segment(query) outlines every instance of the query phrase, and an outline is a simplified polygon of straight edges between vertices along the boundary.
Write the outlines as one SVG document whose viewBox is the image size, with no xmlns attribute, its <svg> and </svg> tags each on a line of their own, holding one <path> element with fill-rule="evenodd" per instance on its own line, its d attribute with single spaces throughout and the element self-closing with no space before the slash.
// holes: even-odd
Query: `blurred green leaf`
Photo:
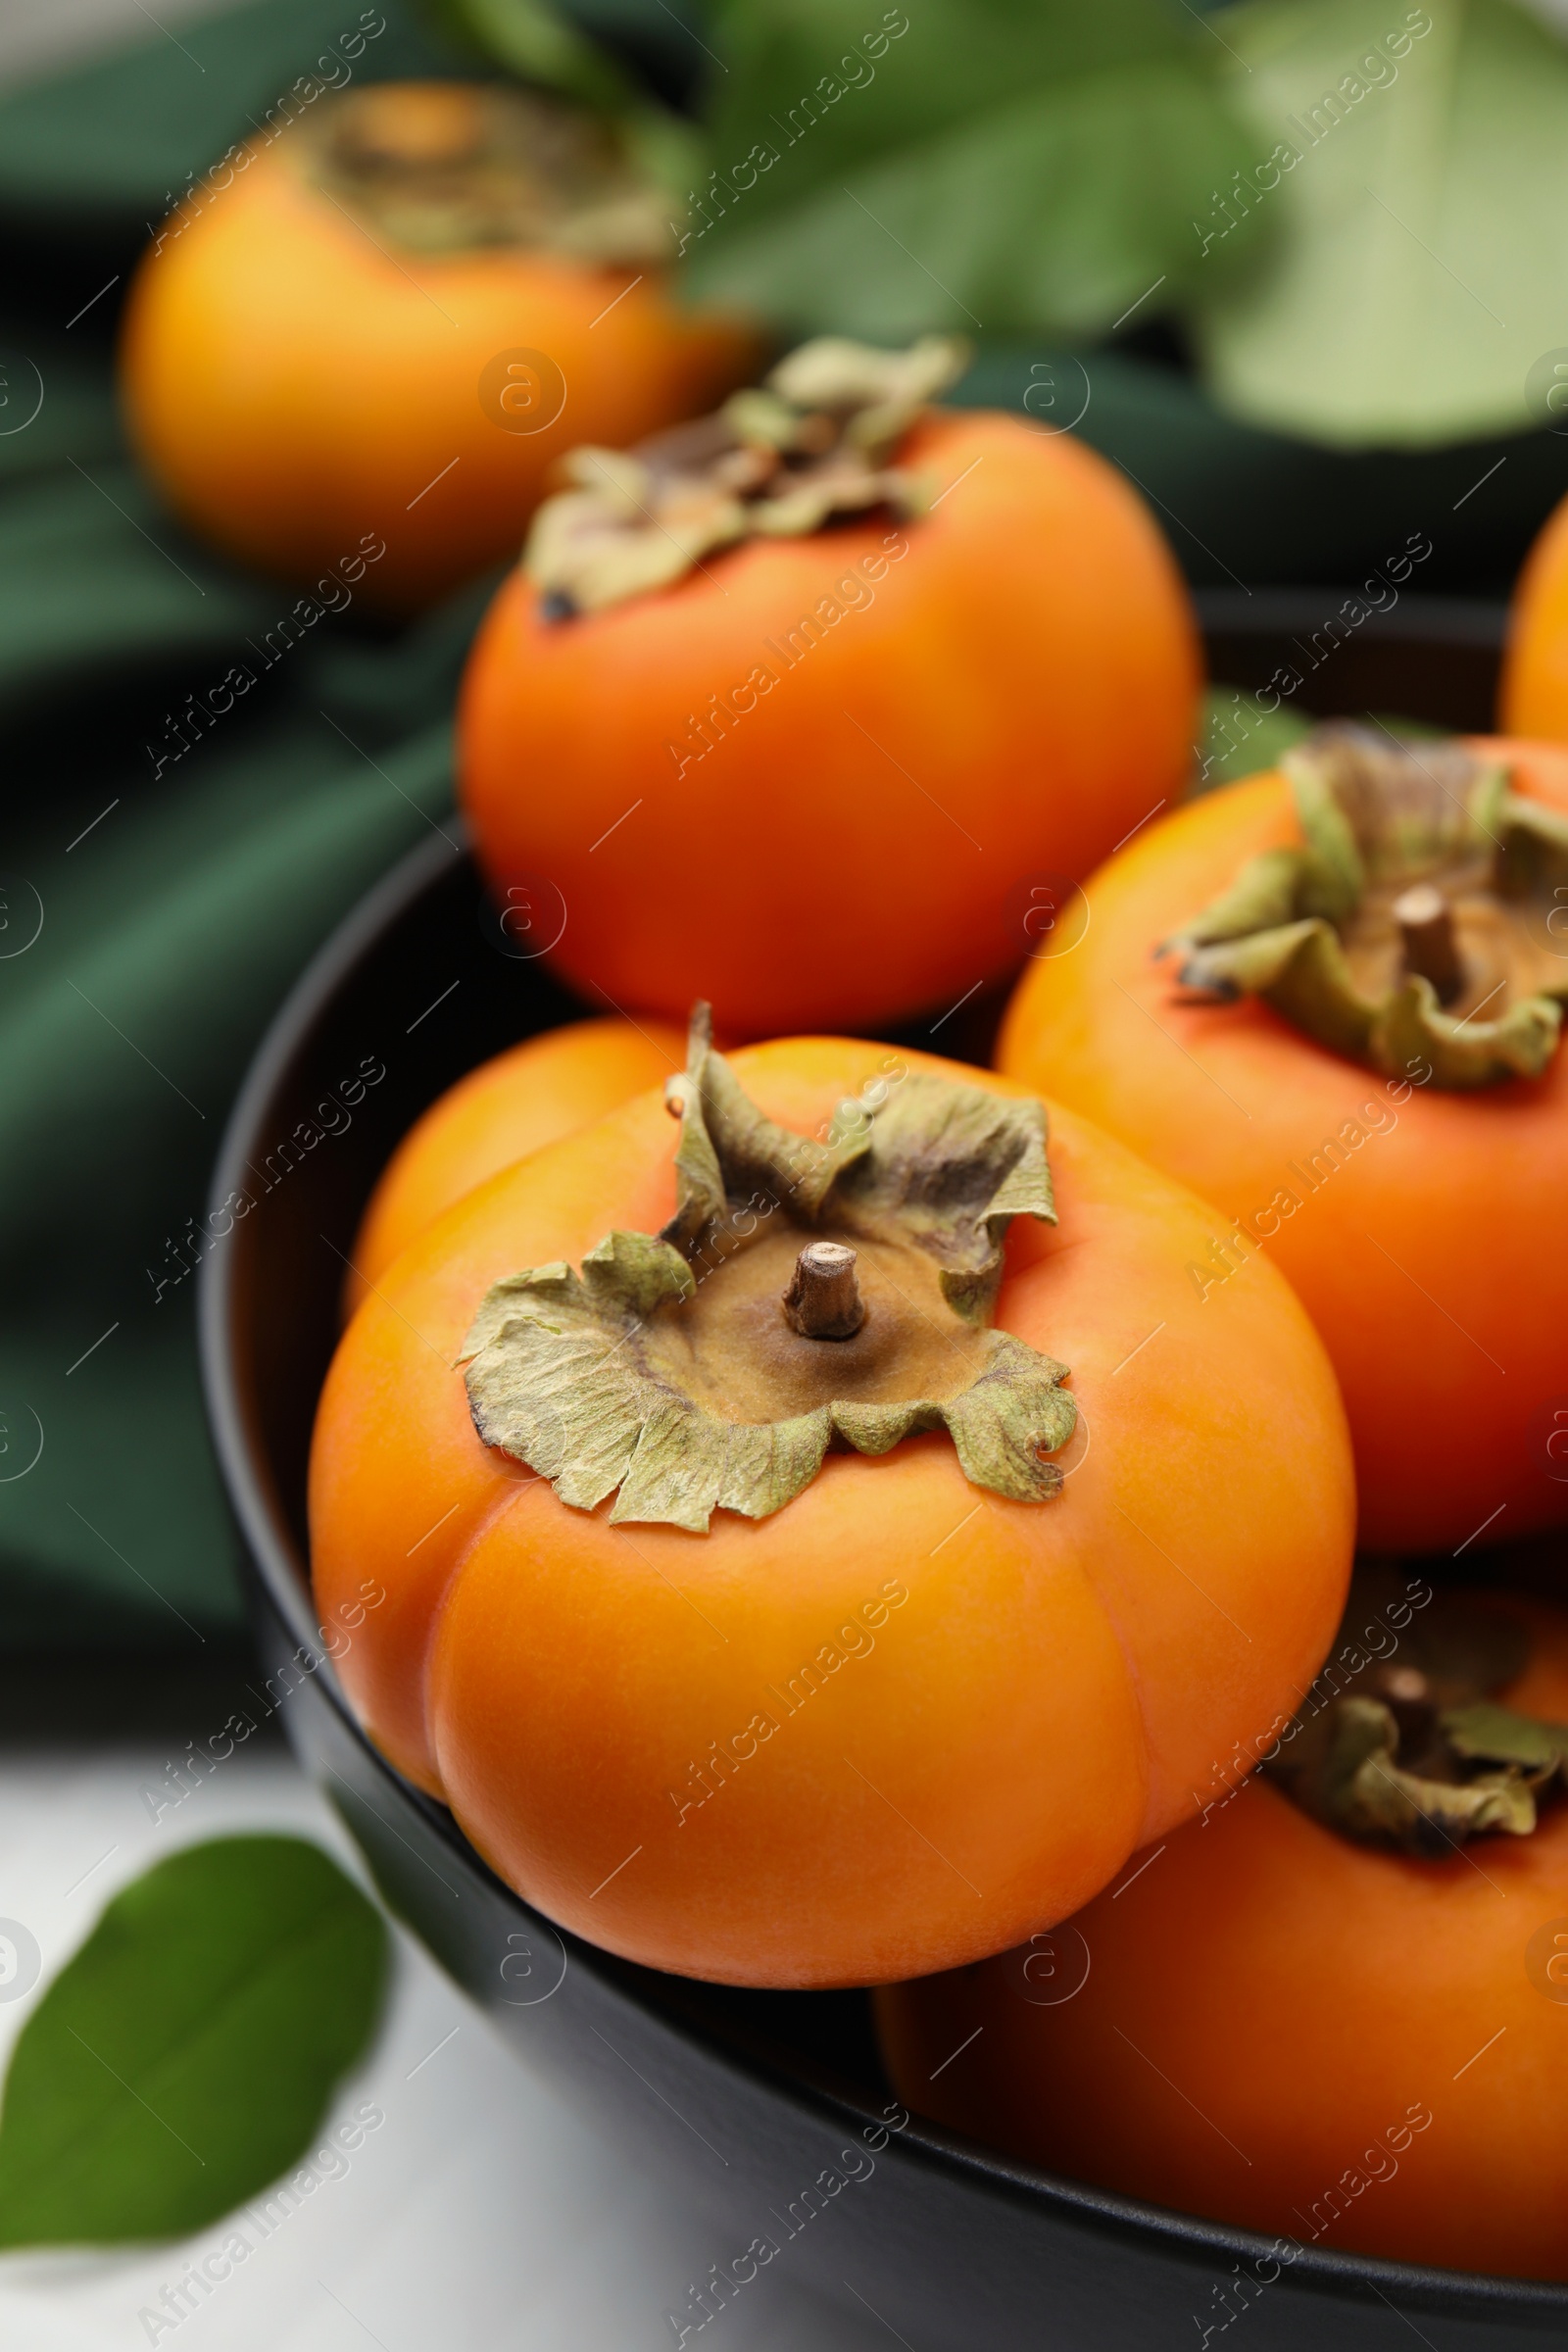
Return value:
<svg viewBox="0 0 1568 2352">
<path fill-rule="evenodd" d="M 1205 690 L 1187 797 L 1194 798 L 1278 765 L 1285 753 L 1311 733 L 1320 720 L 1313 710 L 1283 702 L 1274 710 L 1265 709 L 1253 694 L 1228 685 L 1214 685 Z M 1371 722 L 1403 741 L 1442 740 L 1448 731 L 1394 711 L 1369 711 Z"/>
<path fill-rule="evenodd" d="M 1335 445 L 1418 448 L 1549 422 L 1526 398 L 1531 367 L 1568 345 L 1568 47 L 1511 0 L 1432 0 L 1413 10 L 1388 0 L 1247 0 L 1222 15 L 1225 39 L 1243 61 L 1231 70 L 1236 97 L 1255 125 L 1252 166 L 1263 165 L 1283 145 L 1297 156 L 1272 189 L 1251 189 L 1252 218 L 1278 217 L 1282 233 L 1265 269 L 1201 286 L 1196 321 L 1209 387 L 1238 416 Z"/>
<path fill-rule="evenodd" d="M 367 2048 L 379 2009 L 388 1959 L 386 1931 L 376 1910 L 321 1849 L 290 1837 L 224 1838 L 179 1851 L 120 1892 L 28 2019 L 11 2060 L 0 2123 L 0 2245 L 108 2242 L 184 2234 L 227 2213 L 304 2154 L 341 2076 Z"/>
<path fill-rule="evenodd" d="M 700 167 L 702 146 L 690 123 L 651 96 L 596 37 L 596 32 L 628 31 L 633 25 L 612 12 L 592 30 L 583 28 L 548 0 L 421 0 L 429 26 L 495 69 L 616 119 L 631 155 L 672 211 L 680 209 L 680 191 Z"/>
<path fill-rule="evenodd" d="M 1100 333 L 1144 300 L 1152 318 L 1192 286 L 1203 250 L 1191 222 L 1251 156 L 1250 141 L 1218 86 L 1224 45 L 1166 0 L 1101 0 L 1090 10 L 1059 0 L 926 0 L 909 15 L 863 0 L 733 0 L 713 32 L 725 70 L 713 76 L 708 118 L 714 177 L 696 193 L 687 265 L 694 295 L 745 304 L 793 332 L 843 331 L 894 340 L 927 328 L 1073 335 Z"/>
<path fill-rule="evenodd" d="M 588 105 L 613 110 L 626 104 L 630 86 L 619 69 L 600 47 L 546 0 L 424 0 L 425 13 L 433 28 L 523 80 L 575 98 Z"/>
<path fill-rule="evenodd" d="M 1285 752 L 1310 732 L 1313 722 L 1311 715 L 1285 704 L 1267 711 L 1252 694 L 1238 688 L 1215 684 L 1204 695 L 1190 796 L 1196 796 L 1274 766 Z"/>
</svg>

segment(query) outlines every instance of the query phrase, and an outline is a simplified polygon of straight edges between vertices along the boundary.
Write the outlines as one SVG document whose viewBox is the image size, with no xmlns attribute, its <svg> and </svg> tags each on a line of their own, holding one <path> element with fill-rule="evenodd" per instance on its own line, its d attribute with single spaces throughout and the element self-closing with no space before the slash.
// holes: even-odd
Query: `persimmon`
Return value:
<svg viewBox="0 0 1568 2352">
<path fill-rule="evenodd" d="M 1534 543 L 1516 582 L 1510 612 L 1498 705 L 1498 724 L 1506 734 L 1558 742 L 1568 740 L 1568 500 L 1564 500 L 1552 513 Z"/>
<path fill-rule="evenodd" d="M 1013 1953 L 878 1997 L 879 2028 L 896 2088 L 911 2107 L 1016 2155 L 1136 2197 L 1276 2235 L 1285 2264 L 1307 2242 L 1461 2270 L 1568 2278 L 1568 2152 L 1560 2123 L 1568 2086 L 1568 1806 L 1561 1797 L 1568 1719 L 1568 1616 L 1511 1596 L 1437 1593 L 1414 1578 L 1389 1603 L 1354 1614 L 1299 1715 L 1280 1727 L 1263 1773 L 1213 1794 L 1203 1820 L 1181 1828 L 1073 1920 Z M 1197 2294 L 1196 2322 L 1215 2333 L 1280 2273 L 1279 2259 Z"/>
<path fill-rule="evenodd" d="M 558 894 L 569 916 L 552 960 L 568 980 L 675 1016 L 701 992 L 735 1036 L 830 1021 L 869 1027 L 953 1001 L 1010 970 L 1025 951 L 1029 886 L 1043 874 L 1079 877 L 1179 785 L 1189 759 L 1201 660 L 1190 602 L 1156 524 L 1128 481 L 1082 443 L 1013 416 L 926 406 L 963 362 L 959 348 L 931 337 L 901 356 L 827 339 L 804 346 L 714 417 L 627 451 L 583 450 L 570 463 L 576 486 L 540 508 L 525 563 L 500 589 L 470 656 L 460 707 L 460 787 L 481 859 L 501 888 L 523 881 Z"/>
<path fill-rule="evenodd" d="M 171 216 L 139 269 L 127 309 L 120 366 L 124 410 L 140 457 L 182 517 L 231 555 L 307 588 L 378 537 L 386 552 L 354 575 L 353 595 L 388 613 L 414 612 L 515 550 L 553 461 L 584 437 L 623 440 L 693 413 L 751 371 L 758 344 L 736 321 L 679 311 L 666 290 L 667 228 L 657 185 L 611 123 L 544 93 L 451 83 L 384 83 L 322 98 L 272 144 L 272 133 L 231 150 L 199 214 Z"/>
<path fill-rule="evenodd" d="M 1568 753 L 1506 739 L 1395 744 L 1385 733 L 1326 728 L 1270 771 L 1200 800 L 1149 828 L 1090 879 L 1081 916 L 1028 971 L 1005 1016 L 997 1059 L 1012 1076 L 1051 1090 L 1210 1200 L 1217 1213 L 1186 1278 L 1205 1301 L 1246 1285 L 1265 1258 L 1287 1275 L 1322 1334 L 1343 1389 L 1354 1444 L 1363 1543 L 1375 1550 L 1455 1549 L 1489 1527 L 1496 1540 L 1568 1519 L 1568 1068 L 1556 1047 L 1568 978 Z"/>
<path fill-rule="evenodd" d="M 483 1856 L 529 1903 L 604 1947 L 662 1969 L 753 1985 L 862 1984 L 977 1957 L 1084 1900 L 1138 1843 L 1185 1817 L 1213 1746 L 1259 1731 L 1312 1671 L 1342 1605 L 1354 1510 L 1342 1412 L 1325 1355 L 1291 1292 L 1269 1269 L 1202 1309 L 1181 1274 L 1209 1213 L 1191 1196 L 1071 1113 L 1047 1113 L 1026 1091 L 991 1074 L 859 1041 L 794 1038 L 717 1056 L 699 1022 L 669 1104 L 650 1093 L 470 1192 L 406 1250 L 342 1339 L 318 1406 L 311 1474 L 312 1571 L 320 1607 L 372 1575 L 385 1590 L 339 1667 L 368 1736 L 407 1777 L 447 1802 Z"/>
<path fill-rule="evenodd" d="M 611 1017 L 577 1022 L 525 1040 L 468 1073 L 430 1106 L 404 1138 L 383 1173 L 363 1217 L 345 1283 L 345 1303 L 351 1311 L 410 1243 L 467 1191 L 528 1153 L 597 1119 L 683 1066 L 685 1037 L 674 1026 L 652 1019 L 641 1025 Z"/>
</svg>

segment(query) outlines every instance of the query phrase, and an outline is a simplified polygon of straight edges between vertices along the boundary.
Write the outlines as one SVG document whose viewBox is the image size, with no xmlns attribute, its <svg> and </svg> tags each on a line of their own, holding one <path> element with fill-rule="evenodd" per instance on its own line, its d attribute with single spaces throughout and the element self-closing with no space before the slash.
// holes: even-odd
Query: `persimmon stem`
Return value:
<svg viewBox="0 0 1568 2352">
<path fill-rule="evenodd" d="M 1440 890 L 1430 883 L 1419 883 L 1404 891 L 1394 903 L 1393 913 L 1401 933 L 1405 967 L 1410 974 L 1428 978 L 1443 1004 L 1450 1003 L 1461 991 L 1465 975 L 1458 952 L 1451 908 Z"/>
<path fill-rule="evenodd" d="M 845 1246 L 826 1241 L 809 1244 L 800 1253 L 782 1303 L 786 1319 L 795 1331 L 810 1339 L 841 1340 L 854 1336 L 865 1319 L 866 1308 L 860 1298 L 856 1274 L 857 1251 Z"/>
</svg>

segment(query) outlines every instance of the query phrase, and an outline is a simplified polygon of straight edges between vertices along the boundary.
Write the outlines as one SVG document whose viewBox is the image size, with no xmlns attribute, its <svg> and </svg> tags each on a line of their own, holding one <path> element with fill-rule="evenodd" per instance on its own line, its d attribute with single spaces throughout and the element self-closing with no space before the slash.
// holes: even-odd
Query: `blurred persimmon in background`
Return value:
<svg viewBox="0 0 1568 2352">
<path fill-rule="evenodd" d="M 371 535 L 386 547 L 355 587 L 368 605 L 391 613 L 413 612 L 516 550 L 553 460 L 575 442 L 628 440 L 690 414 L 744 377 L 756 360 L 756 339 L 732 319 L 675 309 L 663 269 L 673 250 L 662 188 L 627 128 L 559 95 L 517 88 L 438 82 L 377 84 L 323 100 L 278 146 L 251 143 L 199 217 L 160 232 L 131 289 L 122 347 L 122 388 L 131 434 L 144 463 L 188 523 L 238 559 L 307 587 Z"/>
<path fill-rule="evenodd" d="M 1568 740 L 1568 499 L 1553 511 L 1534 543 L 1514 587 L 1499 696 L 1498 724 L 1507 733 L 1558 741 Z"/>
</svg>

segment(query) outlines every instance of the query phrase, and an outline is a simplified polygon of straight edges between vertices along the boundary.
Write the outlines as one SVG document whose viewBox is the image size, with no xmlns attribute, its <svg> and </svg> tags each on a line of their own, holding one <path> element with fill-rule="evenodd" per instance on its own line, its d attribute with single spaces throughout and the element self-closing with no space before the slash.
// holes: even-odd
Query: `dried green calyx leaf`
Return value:
<svg viewBox="0 0 1568 2352">
<path fill-rule="evenodd" d="M 736 393 L 716 414 L 652 436 L 628 452 L 579 447 L 563 462 L 569 487 L 538 508 L 528 541 L 523 568 L 540 591 L 543 616 L 557 620 L 604 608 L 685 577 L 705 555 L 747 538 L 808 536 L 832 517 L 885 505 L 904 516 L 922 512 L 928 498 L 924 484 L 890 462 L 901 440 L 936 395 L 958 377 L 968 361 L 967 347 L 954 339 L 928 335 L 901 353 L 826 337 L 803 346 L 777 365 L 761 387 Z"/>
<path fill-rule="evenodd" d="M 1016 1214 L 1054 1222 L 1043 1106 L 921 1073 L 874 1083 L 841 1106 L 825 1139 L 803 1138 L 765 1118 L 710 1044 L 706 1006 L 693 1019 L 688 1064 L 665 1097 L 679 1119 L 676 1212 L 660 1236 L 612 1232 L 574 1270 L 556 1262 L 492 1285 L 463 1344 L 470 1407 L 479 1436 L 547 1477 L 564 1502 L 590 1511 L 619 1489 L 611 1521 L 663 1522 L 704 1534 L 715 1507 L 760 1519 L 782 1507 L 813 1478 L 830 1444 L 879 1455 L 909 1435 L 946 1428 L 970 1481 L 1016 1501 L 1042 1501 L 1060 1492 L 1062 1472 L 1046 1458 L 1072 1435 L 1077 1408 L 1060 1385 L 1067 1368 L 991 1325 L 1006 1229 Z"/>
<path fill-rule="evenodd" d="M 1281 760 L 1294 790 L 1303 840 L 1250 860 L 1231 889 L 1165 944 L 1182 955 L 1179 978 L 1184 991 L 1222 1002 L 1252 993 L 1323 1045 L 1392 1075 L 1425 1066 L 1438 1086 L 1464 1091 L 1544 1072 L 1556 1047 L 1568 993 L 1568 817 L 1508 788 L 1506 774 L 1450 742 L 1405 743 L 1337 721 L 1318 729 Z"/>
<path fill-rule="evenodd" d="M 297 168 L 373 235 L 415 252 L 444 253 L 504 246 L 552 251 L 588 262 L 650 265 L 673 259 L 668 197 L 657 145 L 632 115 L 614 116 L 550 90 L 451 83 L 374 83 L 328 100 L 299 124 L 291 152 Z"/>
<path fill-rule="evenodd" d="M 1301 1711 L 1264 1768 L 1300 1807 L 1344 1837 L 1428 1858 L 1442 1858 L 1482 1834 L 1531 1835 L 1548 1796 L 1561 1792 L 1568 1770 L 1568 1728 L 1521 1714 L 1491 1694 L 1516 1678 L 1528 1661 L 1528 1637 L 1521 1619 L 1466 1596 L 1439 1594 L 1387 1658 L 1363 1658 L 1355 1674 L 1341 1675 L 1334 1695 Z M 1358 1622 L 1365 1596 L 1354 1595 L 1345 1625 Z"/>
</svg>

